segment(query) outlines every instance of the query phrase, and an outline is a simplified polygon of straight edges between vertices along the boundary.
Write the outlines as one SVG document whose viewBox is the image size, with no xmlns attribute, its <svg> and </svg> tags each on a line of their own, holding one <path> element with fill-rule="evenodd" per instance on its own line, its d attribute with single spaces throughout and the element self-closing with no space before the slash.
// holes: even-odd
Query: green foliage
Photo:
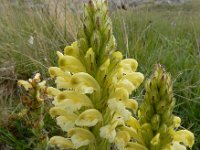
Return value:
<svg viewBox="0 0 200 150">
<path fill-rule="evenodd" d="M 45 4 L 39 4 L 34 7 L 30 7 L 27 3 L 23 2 L 19 4 L 9 2 L 10 1 L 1 1 L 0 20 L 0 49 L 1 57 L 10 61 L 14 63 L 16 72 L 19 77 L 30 77 L 34 71 L 39 71 L 44 75 L 47 71 L 47 67 L 53 64 L 56 56 L 55 51 L 63 49 L 66 44 L 70 41 L 71 35 L 67 33 L 67 38 L 64 38 L 64 28 L 62 24 L 57 20 L 56 16 L 51 16 L 49 10 Z"/>
</svg>

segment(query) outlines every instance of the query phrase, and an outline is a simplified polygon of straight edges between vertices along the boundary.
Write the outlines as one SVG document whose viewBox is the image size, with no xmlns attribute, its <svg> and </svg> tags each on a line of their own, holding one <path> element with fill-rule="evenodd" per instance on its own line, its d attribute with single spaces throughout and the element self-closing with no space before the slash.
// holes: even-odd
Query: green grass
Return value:
<svg viewBox="0 0 200 150">
<path fill-rule="evenodd" d="M 139 63 L 139 70 L 148 78 L 156 62 L 164 65 L 167 71 L 171 73 L 174 81 L 174 93 L 177 100 L 177 105 L 175 109 L 175 113 L 182 117 L 182 126 L 190 130 L 195 133 L 196 141 L 194 149 L 198 150 L 200 146 L 200 60 L 200 4 L 198 0 L 183 5 L 175 6 L 153 6 L 137 9 L 125 11 L 120 10 L 110 14 L 113 21 L 114 32 L 119 50 L 123 52 L 125 56 L 135 58 Z M 21 78 L 26 79 L 36 72 L 41 72 L 46 79 L 47 76 L 47 68 L 57 63 L 56 50 L 62 51 L 64 46 L 72 42 L 75 38 L 71 32 L 71 28 L 76 29 L 78 25 L 69 23 L 74 19 L 72 14 L 67 14 L 66 20 L 67 24 L 61 23 L 57 16 L 53 16 L 45 9 L 32 9 L 23 3 L 19 6 L 11 5 L 8 2 L 4 1 L 2 9 L 0 9 L 0 68 L 4 61 L 8 60 L 14 65 L 15 69 L 16 79 Z M 0 129 L 0 135 L 5 135 L 4 138 L 0 136 L 0 140 L 10 139 L 6 142 L 11 145 L 16 144 L 19 146 L 25 142 L 17 139 L 7 131 Z M 8 94 L 6 99 L 0 101 L 10 99 L 13 104 L 13 99 L 19 99 Z M 7 106 L 10 112 L 16 108 L 15 104 Z M 34 39 L 33 45 L 28 42 L 31 35 Z M 6 101 L 0 108 L 0 112 L 7 104 Z"/>
<path fill-rule="evenodd" d="M 55 53 L 57 50 L 61 50 L 70 42 L 75 38 L 68 32 L 67 26 L 61 23 L 57 16 L 50 15 L 49 10 L 46 5 L 41 5 L 41 7 L 31 8 L 25 3 L 21 1 L 20 5 L 15 5 L 4 0 L 1 4 L 0 27 L 0 49 L 1 55 L 4 59 L 8 59 L 13 62 L 14 62 L 16 70 L 17 75 L 21 76 L 26 77 L 30 76 L 33 72 L 39 71 L 45 73 L 48 67 L 55 63 L 56 57 Z M 32 35 L 34 40 L 32 45 L 28 42 Z M 56 10 L 50 10 L 54 12 Z"/>
</svg>

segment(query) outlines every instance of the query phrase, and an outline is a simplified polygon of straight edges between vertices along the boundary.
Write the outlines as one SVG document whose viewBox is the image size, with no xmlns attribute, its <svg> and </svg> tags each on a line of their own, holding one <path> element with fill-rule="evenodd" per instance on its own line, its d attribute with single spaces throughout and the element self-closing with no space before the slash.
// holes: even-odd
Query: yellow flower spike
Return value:
<svg viewBox="0 0 200 150">
<path fill-rule="evenodd" d="M 47 94 L 51 96 L 56 96 L 60 94 L 61 92 L 61 91 L 57 89 L 52 87 L 48 87 L 47 90 Z"/>
<path fill-rule="evenodd" d="M 115 144 L 118 149 L 119 150 L 124 150 L 125 147 L 130 140 L 130 136 L 128 132 L 126 131 L 118 131 L 115 139 Z"/>
<path fill-rule="evenodd" d="M 79 126 L 85 126 L 90 127 L 95 126 L 98 122 L 103 120 L 102 115 L 98 110 L 94 109 L 89 109 L 85 111 L 80 114 L 75 122 L 76 125 Z"/>
<path fill-rule="evenodd" d="M 160 133 L 158 133 L 152 138 L 151 143 L 154 147 L 155 146 L 159 144 L 160 140 Z"/>
<path fill-rule="evenodd" d="M 139 86 L 142 82 L 144 79 L 144 78 L 143 74 L 142 74 L 138 72 L 132 72 L 134 73 L 129 73 L 123 76 L 120 80 L 117 85 L 117 87 L 123 87 L 129 91 L 129 93 L 130 95 L 132 91 L 139 87 Z"/>
<path fill-rule="evenodd" d="M 68 131 L 68 136 L 71 137 L 71 140 L 74 145 L 75 148 L 77 149 L 83 146 L 89 145 L 90 144 L 94 144 L 95 142 L 95 138 L 94 136 L 89 130 L 81 128 L 73 128 Z"/>
<path fill-rule="evenodd" d="M 117 127 L 118 123 L 118 121 L 115 121 L 111 124 L 109 124 L 100 128 L 100 136 L 103 138 L 107 139 L 110 143 L 114 142 L 114 140 L 116 136 L 116 132 L 115 128 Z"/>
<path fill-rule="evenodd" d="M 64 92 L 60 92 L 60 94 L 58 94 L 55 98 L 53 102 L 54 105 L 58 107 L 62 107 L 72 111 L 80 110 L 79 109 L 84 106 L 89 107 L 93 107 L 93 105 L 90 99 L 84 94 L 77 93 L 76 91 L 62 91 Z"/>
<path fill-rule="evenodd" d="M 79 56 L 79 52 L 78 45 L 77 41 L 75 42 L 74 42 L 70 45 L 72 46 L 66 46 L 64 49 L 64 55 L 68 55 L 78 58 Z"/>
<path fill-rule="evenodd" d="M 83 65 L 80 61 L 80 60 L 72 56 L 66 55 L 64 55 L 58 51 L 57 54 L 59 58 L 58 63 L 60 68 L 65 71 L 74 72 L 72 73 L 80 72 L 84 72 L 86 71 L 84 66 Z"/>
<path fill-rule="evenodd" d="M 129 73 L 134 72 L 136 71 L 138 66 L 138 62 L 134 59 L 125 59 L 121 61 L 119 65 L 123 68 L 123 72 L 125 73 Z"/>
<path fill-rule="evenodd" d="M 33 88 L 31 84 L 27 81 L 21 80 L 19 80 L 18 83 L 19 86 L 22 86 L 26 89 L 24 90 L 28 90 L 32 88 Z"/>
<path fill-rule="evenodd" d="M 108 106 L 111 110 L 112 111 L 122 116 L 126 122 L 130 117 L 131 115 L 131 112 L 126 109 L 124 104 L 122 104 L 124 103 L 115 99 L 111 99 L 107 101 L 108 105 Z"/>
<path fill-rule="evenodd" d="M 126 122 L 126 126 L 127 125 L 131 127 L 136 130 L 138 130 L 140 127 L 139 121 L 135 118 L 131 116 L 130 119 Z"/>
<path fill-rule="evenodd" d="M 74 148 L 73 143 L 67 138 L 66 138 L 59 136 L 55 136 L 51 138 L 49 142 L 50 146 L 53 147 L 58 147 L 62 149 L 65 149 Z"/>
<path fill-rule="evenodd" d="M 187 150 L 186 147 L 178 142 L 174 142 L 170 149 L 165 149 L 168 150 Z"/>
<path fill-rule="evenodd" d="M 177 116 L 174 116 L 173 120 L 174 124 L 174 127 L 177 128 L 180 126 L 181 122 L 181 118 Z"/>
<path fill-rule="evenodd" d="M 148 148 L 146 148 L 146 147 L 142 145 L 137 143 L 130 142 L 126 145 L 128 146 L 123 150 L 148 150 Z"/>
<path fill-rule="evenodd" d="M 78 117 L 78 116 L 72 113 L 68 113 L 70 114 L 64 116 L 60 116 L 56 118 L 57 124 L 58 125 L 60 126 L 62 130 L 67 132 L 69 130 L 75 126 L 75 121 Z"/>
<path fill-rule="evenodd" d="M 188 148 L 192 148 L 192 147 L 194 143 L 194 134 L 191 132 L 187 130 L 178 130 L 180 131 L 175 131 L 173 135 L 173 140 L 179 142 L 181 142 L 185 145 L 190 147 Z"/>
<path fill-rule="evenodd" d="M 49 111 L 49 112 L 52 117 L 59 116 L 65 116 L 69 115 L 69 111 L 63 108 L 59 107 L 52 107 Z"/>
</svg>

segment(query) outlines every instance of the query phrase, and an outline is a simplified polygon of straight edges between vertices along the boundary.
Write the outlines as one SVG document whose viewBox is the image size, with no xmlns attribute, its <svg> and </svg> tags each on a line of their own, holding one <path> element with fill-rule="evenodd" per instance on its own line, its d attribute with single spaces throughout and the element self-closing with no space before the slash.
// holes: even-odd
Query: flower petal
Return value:
<svg viewBox="0 0 200 150">
<path fill-rule="evenodd" d="M 130 118 L 131 114 L 131 112 L 126 109 L 124 104 L 122 104 L 124 103 L 115 99 L 111 99 L 109 100 L 108 101 L 108 106 L 111 110 L 111 111 L 115 112 L 120 115 L 126 120 L 128 120 Z"/>
<path fill-rule="evenodd" d="M 56 96 L 60 94 L 61 92 L 61 91 L 57 89 L 52 87 L 48 87 L 47 90 L 48 95 L 52 96 Z"/>
<path fill-rule="evenodd" d="M 130 140 L 130 136 L 128 132 L 126 131 L 118 131 L 115 139 L 115 143 L 116 147 L 120 150 L 124 150 L 125 147 Z"/>
<path fill-rule="evenodd" d="M 26 89 L 24 90 L 28 90 L 32 88 L 32 86 L 28 81 L 20 80 L 19 79 L 18 84 L 20 86 L 22 86 Z"/>
<path fill-rule="evenodd" d="M 176 131 L 173 136 L 174 140 L 174 141 L 181 142 L 185 145 L 190 147 L 191 148 L 193 146 L 194 142 L 194 134 L 191 132 L 187 130 L 178 130 L 180 131 Z"/>
<path fill-rule="evenodd" d="M 61 54 L 63 53 L 57 52 L 58 57 L 59 55 L 59 60 L 58 62 L 59 66 L 62 70 L 76 73 L 77 72 L 84 72 L 86 71 L 84 66 L 80 61 L 80 60 L 72 56 L 66 55 Z"/>
<path fill-rule="evenodd" d="M 90 127 L 96 125 L 98 122 L 103 120 L 102 115 L 98 110 L 94 109 L 89 109 L 81 113 L 78 117 L 78 118 L 75 123 L 77 124 L 75 125 L 82 126 L 86 126 Z"/>
<path fill-rule="evenodd" d="M 68 116 L 70 112 L 67 110 L 63 108 L 59 107 L 52 107 L 49 111 L 49 112 L 52 117 L 59 116 Z"/>
<path fill-rule="evenodd" d="M 127 150 L 147 150 L 149 149 L 144 146 L 137 143 L 129 142 L 126 148 L 124 149 Z"/>
<path fill-rule="evenodd" d="M 78 41 L 74 42 L 70 45 L 72 46 L 66 46 L 64 49 L 64 55 L 68 55 L 78 58 L 79 56 L 78 42 L 76 42 Z"/>
<path fill-rule="evenodd" d="M 138 66 L 138 62 L 134 59 L 125 59 L 120 62 L 120 66 L 123 68 L 123 72 L 126 73 L 128 73 L 136 71 L 136 70 Z"/>
<path fill-rule="evenodd" d="M 56 147 L 56 146 L 62 149 L 74 148 L 73 144 L 69 139 L 59 136 L 54 136 L 50 139 L 49 143 L 51 146 Z"/>
<path fill-rule="evenodd" d="M 181 122 L 181 118 L 177 116 L 175 116 L 173 117 L 174 127 L 177 128 L 180 126 Z"/>
<path fill-rule="evenodd" d="M 103 139 L 104 138 L 108 139 L 110 143 L 114 142 L 114 140 L 116 136 L 116 130 L 115 129 L 117 125 L 117 122 L 113 124 L 109 124 L 100 128 L 100 135 Z"/>
<path fill-rule="evenodd" d="M 63 77 L 68 75 L 66 74 L 65 73 L 62 69 L 61 69 L 57 67 L 50 67 L 48 71 L 52 79 L 53 78 L 58 76 L 62 76 Z"/>
<path fill-rule="evenodd" d="M 139 87 L 139 86 L 142 82 L 144 79 L 144 78 L 143 74 L 142 74 L 138 72 L 132 72 L 134 73 L 129 73 L 123 76 L 118 83 L 117 87 L 123 87 L 129 91 L 129 94 L 134 90 Z M 127 85 L 128 83 L 128 87 Z"/>
<path fill-rule="evenodd" d="M 75 126 L 75 120 L 76 120 L 78 116 L 74 114 L 70 113 L 68 114 L 70 115 L 60 116 L 56 118 L 57 124 L 58 125 L 60 126 L 63 131 L 67 131 Z"/>
<path fill-rule="evenodd" d="M 93 107 L 93 105 L 90 99 L 85 94 L 81 94 L 77 92 L 73 91 L 64 91 L 62 92 L 56 96 L 55 101 L 54 99 L 53 103 L 55 106 L 64 108 L 68 109 L 72 111 L 78 110 L 82 107 L 84 106 L 89 107 Z"/>
<path fill-rule="evenodd" d="M 138 130 L 140 127 L 139 121 L 133 117 L 131 115 L 130 119 L 126 122 L 126 124 L 136 130 Z"/>
<path fill-rule="evenodd" d="M 187 150 L 186 147 L 178 142 L 174 142 L 171 148 L 171 150 Z"/>
<path fill-rule="evenodd" d="M 85 146 L 91 143 L 94 143 L 95 142 L 95 138 L 94 136 L 89 130 L 81 128 L 72 128 L 74 129 L 70 129 L 68 132 L 68 136 L 71 137 L 72 143 L 73 143 L 75 148 L 77 149 L 83 146 Z"/>
</svg>

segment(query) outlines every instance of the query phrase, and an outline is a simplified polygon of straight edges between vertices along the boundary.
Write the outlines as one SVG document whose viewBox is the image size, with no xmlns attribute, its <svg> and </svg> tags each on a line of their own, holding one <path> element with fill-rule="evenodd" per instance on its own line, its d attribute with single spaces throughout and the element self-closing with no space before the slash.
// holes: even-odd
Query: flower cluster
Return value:
<svg viewBox="0 0 200 150">
<path fill-rule="evenodd" d="M 46 91 L 46 81 L 41 81 L 41 77 L 40 73 L 36 73 L 34 77 L 32 78 L 34 79 L 30 79 L 27 81 L 23 80 L 19 80 L 18 83 L 18 85 L 24 87 L 24 88 L 26 91 L 28 95 L 24 96 L 23 95 L 22 102 L 23 104 L 28 106 L 28 107 L 32 109 L 36 109 L 36 108 L 40 107 L 44 100 Z"/>
<path fill-rule="evenodd" d="M 180 124 L 180 118 L 172 115 L 173 107 L 175 103 L 172 92 L 172 86 L 170 76 L 159 66 L 151 79 L 147 82 L 145 98 L 139 110 L 137 101 L 129 97 L 140 85 L 144 79 L 143 74 L 136 72 L 138 65 L 137 60 L 128 58 L 124 59 L 120 51 L 116 51 L 116 46 L 115 39 L 112 33 L 112 24 L 108 15 L 108 10 L 107 1 L 101 0 L 89 0 L 85 7 L 82 20 L 83 25 L 78 34 L 77 40 L 69 46 L 65 47 L 64 54 L 57 51 L 58 59 L 58 67 L 49 67 L 49 75 L 55 80 L 56 87 L 48 87 L 47 94 L 53 98 L 53 106 L 49 111 L 51 116 L 56 119 L 57 125 L 65 132 L 67 132 L 66 136 L 61 136 L 57 135 L 52 137 L 49 142 L 52 147 L 58 147 L 61 149 L 84 149 L 110 150 L 113 144 L 120 150 L 130 150 L 134 149 L 139 150 L 153 150 L 162 149 L 168 150 L 180 148 L 185 148 L 181 143 L 192 148 L 194 141 L 194 137 L 192 133 L 186 130 L 176 131 Z M 132 116 L 138 116 L 138 118 Z"/>
<path fill-rule="evenodd" d="M 143 143 L 140 143 L 146 147 L 151 150 L 161 149 L 168 150 L 186 150 L 187 145 L 190 149 L 194 143 L 194 134 L 187 130 L 177 130 L 181 123 L 181 119 L 178 117 L 172 114 L 173 109 L 175 104 L 175 100 L 173 96 L 172 85 L 171 77 L 169 73 L 166 73 L 164 69 L 161 65 L 157 65 L 154 73 L 150 79 L 146 83 L 146 88 L 145 86 L 146 91 L 144 100 L 140 107 L 138 114 L 139 120 L 138 124 L 140 124 L 139 128 L 135 128 L 135 125 L 131 126 L 136 129 L 137 129 L 138 133 L 137 133 L 141 138 Z"/>
<path fill-rule="evenodd" d="M 78 41 L 74 42 L 71 46 L 67 46 L 64 50 L 64 54 L 57 52 L 58 58 L 58 67 L 50 67 L 49 72 L 52 78 L 55 78 L 56 88 L 49 87 L 47 91 L 54 99 L 52 103 L 55 106 L 50 109 L 51 116 L 56 118 L 56 121 L 63 131 L 67 132 L 67 137 L 55 136 L 50 139 L 51 146 L 57 146 L 61 148 L 70 148 L 77 149 L 81 147 L 86 147 L 89 149 L 95 148 L 100 149 L 110 149 L 112 143 L 117 143 L 122 140 L 121 135 L 126 131 L 122 131 L 123 126 L 125 126 L 125 122 L 129 120 L 133 112 L 136 113 L 138 106 L 137 101 L 128 97 L 142 83 L 144 76 L 140 73 L 136 71 L 138 64 L 136 60 L 132 59 L 122 59 L 123 57 L 121 53 L 115 50 L 115 41 L 112 32 L 112 26 L 109 16 L 108 18 L 107 2 L 103 1 L 90 1 L 85 7 L 83 27 L 79 32 L 78 37 Z"/>
<path fill-rule="evenodd" d="M 18 83 L 19 86 L 23 87 L 22 90 L 23 91 L 21 97 L 22 106 L 20 108 L 20 112 L 17 114 L 12 114 L 9 119 L 19 120 L 23 126 L 33 134 L 30 138 L 32 141 L 36 141 L 36 145 L 35 143 L 33 144 L 36 149 L 43 149 L 46 147 L 47 143 L 48 140 L 47 135 L 44 130 L 44 122 L 45 110 L 49 107 L 44 107 L 45 101 L 47 98 L 46 89 L 47 91 L 46 82 L 47 81 L 43 81 L 42 82 L 40 73 L 36 73 L 35 76 L 27 81 L 23 80 L 19 80 Z"/>
</svg>

